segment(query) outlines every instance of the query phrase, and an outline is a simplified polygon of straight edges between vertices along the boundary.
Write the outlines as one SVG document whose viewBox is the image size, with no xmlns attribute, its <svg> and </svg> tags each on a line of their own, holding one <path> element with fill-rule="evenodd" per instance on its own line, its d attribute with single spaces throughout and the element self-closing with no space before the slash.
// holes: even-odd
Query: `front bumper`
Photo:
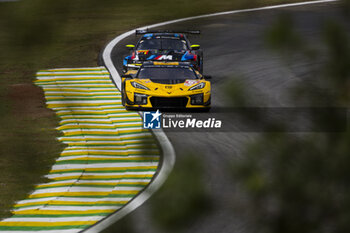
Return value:
<svg viewBox="0 0 350 233">
<path fill-rule="evenodd" d="M 188 95 L 178 96 L 172 96 L 152 95 L 134 92 L 130 92 L 125 94 L 125 105 L 127 108 L 140 109 L 187 109 L 210 108 L 211 101 L 211 97 L 210 92 L 206 93 L 192 93 Z"/>
</svg>

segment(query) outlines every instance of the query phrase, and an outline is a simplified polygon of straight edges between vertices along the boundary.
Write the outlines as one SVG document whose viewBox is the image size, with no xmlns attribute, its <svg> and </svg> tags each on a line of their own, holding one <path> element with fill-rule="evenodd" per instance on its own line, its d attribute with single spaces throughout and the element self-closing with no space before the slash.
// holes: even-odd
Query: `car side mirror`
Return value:
<svg viewBox="0 0 350 233">
<path fill-rule="evenodd" d="M 205 77 L 203 78 L 207 80 L 212 79 L 212 76 L 208 75 L 207 75 L 202 76 Z"/>
<path fill-rule="evenodd" d="M 191 48 L 192 50 L 196 50 L 200 49 L 200 45 L 196 44 L 192 45 L 191 44 Z"/>
<path fill-rule="evenodd" d="M 135 47 L 136 46 L 132 44 L 129 44 L 125 46 L 130 50 L 134 49 Z"/>
</svg>

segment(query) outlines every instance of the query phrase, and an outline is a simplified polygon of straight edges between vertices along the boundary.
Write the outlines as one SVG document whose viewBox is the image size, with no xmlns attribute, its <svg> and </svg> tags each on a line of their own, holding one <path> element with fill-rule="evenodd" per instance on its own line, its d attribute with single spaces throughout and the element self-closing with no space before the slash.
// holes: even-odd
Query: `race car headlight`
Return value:
<svg viewBox="0 0 350 233">
<path fill-rule="evenodd" d="M 131 85 L 135 88 L 147 90 L 151 90 L 145 86 L 142 85 L 136 82 L 131 82 Z"/>
<path fill-rule="evenodd" d="M 188 89 L 191 90 L 189 91 L 194 90 L 201 89 L 205 87 L 205 83 L 203 82 L 201 83 L 200 83 Z"/>
<path fill-rule="evenodd" d="M 140 105 L 144 105 L 147 104 L 147 98 L 148 96 L 143 94 L 135 93 L 134 94 L 134 104 Z"/>
<path fill-rule="evenodd" d="M 203 103 L 203 95 L 202 93 L 200 94 L 193 95 L 189 96 L 191 97 L 191 104 L 194 105 L 202 105 Z"/>
</svg>

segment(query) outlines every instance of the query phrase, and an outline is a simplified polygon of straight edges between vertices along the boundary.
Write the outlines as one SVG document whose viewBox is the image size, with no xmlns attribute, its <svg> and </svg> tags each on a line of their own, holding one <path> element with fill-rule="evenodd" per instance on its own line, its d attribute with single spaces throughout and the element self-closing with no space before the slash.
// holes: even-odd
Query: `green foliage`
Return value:
<svg viewBox="0 0 350 233">
<path fill-rule="evenodd" d="M 248 199 L 244 207 L 252 221 L 252 227 L 256 232 L 277 233 L 290 233 L 301 232 L 305 233 L 322 232 L 350 232 L 350 187 L 349 183 L 350 173 L 348 166 L 350 162 L 350 133 L 348 125 L 343 132 L 331 133 L 327 132 L 319 133 L 296 134 L 287 132 L 262 134 L 255 142 L 249 144 L 243 156 L 233 164 L 232 171 L 235 181 L 238 181 Z M 327 51 L 317 51 L 318 54 L 325 54 L 326 59 L 322 60 L 322 66 L 318 66 L 317 70 L 310 69 L 310 78 L 318 74 L 315 86 L 302 82 L 292 92 L 296 104 L 301 100 L 310 105 L 310 107 L 319 106 L 320 100 L 324 100 L 324 106 L 349 106 L 350 58 L 349 37 L 345 29 L 334 21 L 326 21 L 323 30 L 324 45 Z M 307 43 L 301 40 L 299 36 L 294 32 L 292 19 L 283 17 L 268 30 L 268 44 L 283 55 L 287 55 L 285 51 L 302 54 L 307 62 L 320 62 L 317 60 L 311 60 L 305 52 Z M 314 127 L 318 124 L 327 125 L 331 128 L 339 119 L 326 114 L 314 122 Z M 324 88 L 323 92 L 319 92 L 315 87 Z"/>
<path fill-rule="evenodd" d="M 344 216 L 349 216 L 349 205 L 350 201 L 348 181 L 350 173 L 345 164 L 349 161 L 348 155 L 350 150 L 350 134 L 345 135 L 337 140 L 329 140 L 335 135 L 315 135 L 308 137 L 297 137 L 291 134 L 283 133 L 279 134 L 269 134 L 253 144 L 246 154 L 244 159 L 233 167 L 235 177 L 239 179 L 249 198 L 249 216 L 255 220 L 255 228 L 265 230 L 259 232 L 324 232 L 328 229 L 338 229 L 331 232 L 345 232 L 349 231 L 349 224 L 344 223 Z"/>
<path fill-rule="evenodd" d="M 31 117 L 25 112 L 23 116 L 4 114 L 0 117 L 1 124 L 0 127 L 0 152 L 1 156 L 0 161 L 0 175 L 1 179 L 0 192 L 0 218 L 10 216 L 9 211 L 15 201 L 23 199 L 27 197 L 28 193 L 34 189 L 35 184 L 42 183 L 48 181 L 42 176 L 49 172 L 56 156 L 63 150 L 63 146 L 56 141 L 57 131 L 53 128 L 57 126 L 55 117 Z"/>
</svg>

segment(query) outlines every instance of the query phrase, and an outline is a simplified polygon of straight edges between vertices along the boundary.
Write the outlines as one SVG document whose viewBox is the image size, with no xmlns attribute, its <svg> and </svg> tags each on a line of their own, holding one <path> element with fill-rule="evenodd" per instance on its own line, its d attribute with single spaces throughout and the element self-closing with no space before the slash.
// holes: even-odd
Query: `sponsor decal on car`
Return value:
<svg viewBox="0 0 350 233">
<path fill-rule="evenodd" d="M 161 55 L 157 57 L 156 56 L 155 60 L 173 60 L 173 56 L 171 55 Z"/>
<path fill-rule="evenodd" d="M 149 52 L 149 50 L 139 50 L 138 49 L 137 54 L 143 54 L 147 55 Z"/>
<path fill-rule="evenodd" d="M 199 80 L 186 80 L 184 84 L 186 86 L 191 86 L 200 82 Z"/>
</svg>

